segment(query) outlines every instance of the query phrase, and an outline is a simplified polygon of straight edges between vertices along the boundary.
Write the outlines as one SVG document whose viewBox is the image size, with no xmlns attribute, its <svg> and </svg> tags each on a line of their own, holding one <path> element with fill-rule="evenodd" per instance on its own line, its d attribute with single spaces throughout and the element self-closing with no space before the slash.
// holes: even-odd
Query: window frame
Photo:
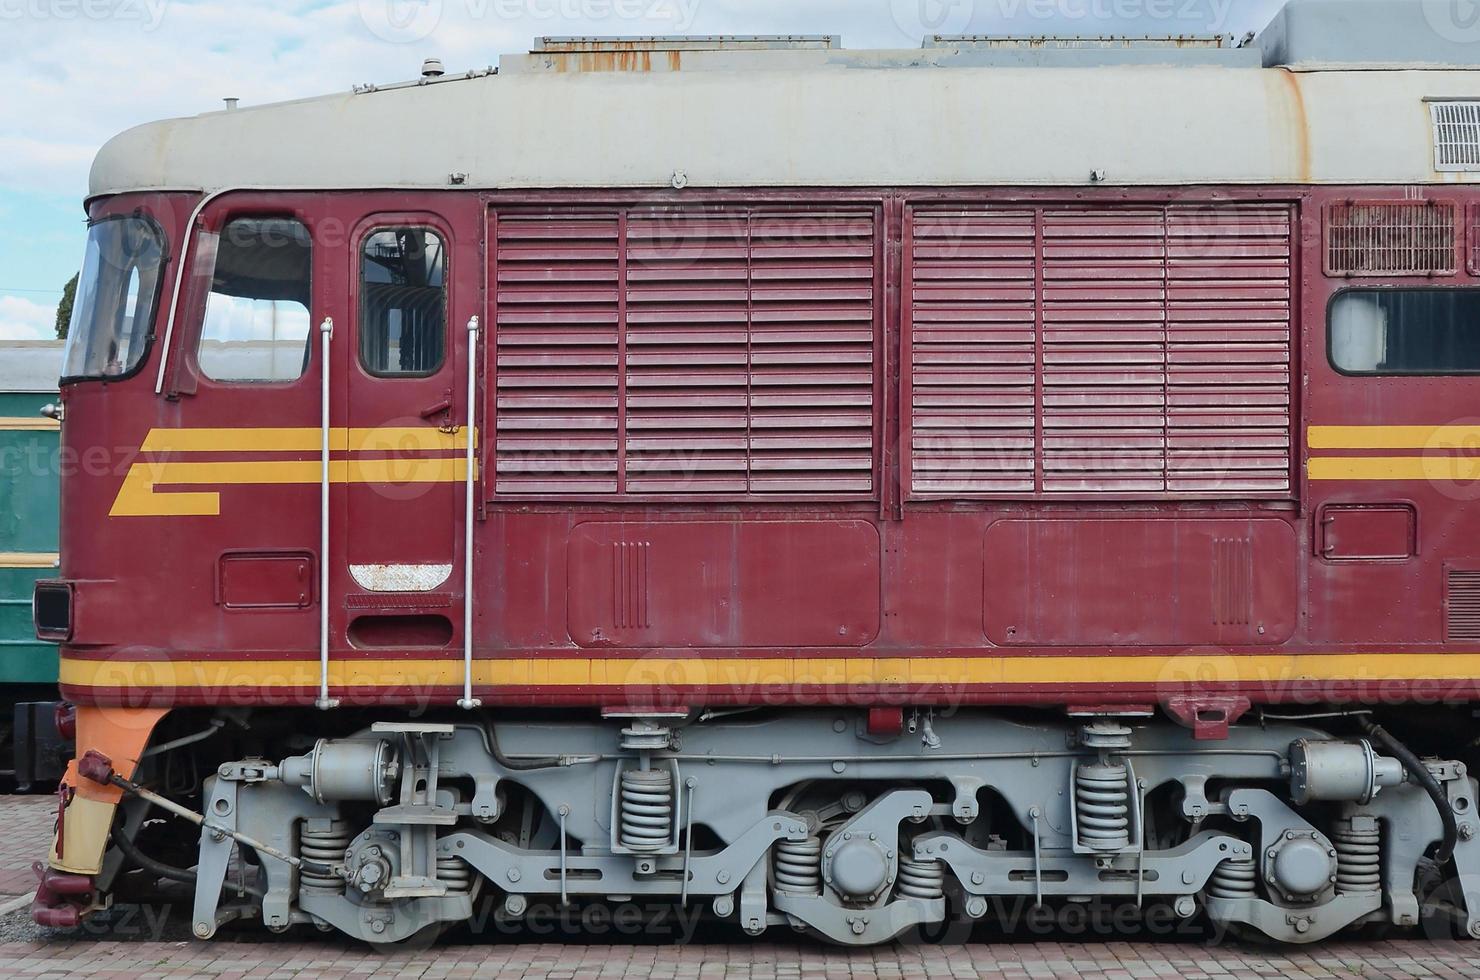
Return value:
<svg viewBox="0 0 1480 980">
<path fill-rule="evenodd" d="M 317 247 L 313 223 L 298 209 L 265 208 L 259 209 L 246 208 L 226 211 L 211 221 L 200 223 L 191 236 L 191 263 L 186 272 L 186 287 L 193 327 L 191 339 L 185 341 L 189 374 L 208 385 L 235 388 L 287 388 L 300 384 L 312 374 L 313 367 L 318 358 L 316 351 L 313 302 L 315 298 Z M 199 277 L 203 270 L 196 268 L 197 250 L 202 235 L 211 234 L 217 237 L 217 259 L 219 255 L 219 241 L 231 224 L 239 220 L 282 220 L 296 222 L 307 234 L 309 243 L 308 278 L 308 303 L 309 331 L 305 343 L 306 355 L 302 372 L 293 379 L 219 379 L 207 372 L 200 360 L 200 349 L 204 341 L 209 299 L 213 292 L 208 281 L 201 290 Z M 213 257 L 211 272 L 213 280 L 215 267 Z"/>
<path fill-rule="evenodd" d="M 150 362 L 158 336 L 158 320 L 167 272 L 173 259 L 171 241 L 162 224 L 153 214 L 142 208 L 125 213 L 109 214 L 88 222 L 86 228 L 88 242 L 95 227 L 107 222 L 125 220 L 141 220 L 147 222 L 159 240 L 160 256 L 153 297 L 151 303 L 148 333 L 144 337 L 138 358 L 130 369 L 117 375 L 64 375 L 59 378 L 59 386 L 89 382 L 116 383 L 130 379 L 143 372 Z M 85 266 L 87 254 L 84 246 L 83 264 L 79 266 L 79 289 L 81 285 L 80 274 Z M 65 369 L 67 359 L 64 352 L 63 365 Z M 69 343 L 71 338 L 69 322 Z"/>
<path fill-rule="evenodd" d="M 438 376 L 453 363 L 451 320 L 454 240 L 450 230 L 434 214 L 411 212 L 407 213 L 384 213 L 371 215 L 360 225 L 354 238 L 355 246 L 352 253 L 353 317 L 355 334 L 353 361 L 364 376 L 380 381 L 423 380 Z M 363 320 L 366 309 L 364 283 L 365 249 L 370 239 L 381 232 L 416 230 L 431 232 L 440 239 L 442 248 L 443 340 L 440 360 L 432 369 L 418 372 L 385 372 L 372 370 L 365 362 Z"/>
<path fill-rule="evenodd" d="M 1480 285 L 1468 284 L 1430 285 L 1380 284 L 1376 285 L 1350 285 L 1334 291 L 1327 302 L 1325 313 L 1325 359 L 1329 367 L 1340 376 L 1347 378 L 1364 379 L 1465 378 L 1480 378 L 1480 365 L 1472 370 L 1446 371 L 1352 371 L 1338 365 L 1334 357 L 1334 312 L 1336 304 L 1345 296 L 1355 293 L 1473 292 L 1480 296 Z"/>
</svg>

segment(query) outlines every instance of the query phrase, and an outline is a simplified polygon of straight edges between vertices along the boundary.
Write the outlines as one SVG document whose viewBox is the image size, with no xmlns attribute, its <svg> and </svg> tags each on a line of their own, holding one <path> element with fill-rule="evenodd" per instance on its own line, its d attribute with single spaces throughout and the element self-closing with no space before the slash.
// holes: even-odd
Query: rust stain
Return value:
<svg viewBox="0 0 1480 980">
<path fill-rule="evenodd" d="M 1278 74 L 1288 90 L 1290 105 L 1289 127 L 1292 131 L 1284 134 L 1293 140 L 1298 152 L 1297 181 L 1303 183 L 1310 183 L 1312 170 L 1311 155 L 1311 145 L 1308 114 L 1299 77 L 1287 69 L 1279 69 Z"/>
<path fill-rule="evenodd" d="M 616 72 L 649 73 L 654 71 L 654 54 L 664 55 L 665 61 L 659 62 L 659 71 L 665 63 L 667 71 L 679 71 L 682 65 L 682 51 L 643 49 L 626 46 L 620 46 L 614 49 L 595 51 L 559 50 L 545 54 L 549 65 L 556 73 L 581 72 Z"/>
</svg>

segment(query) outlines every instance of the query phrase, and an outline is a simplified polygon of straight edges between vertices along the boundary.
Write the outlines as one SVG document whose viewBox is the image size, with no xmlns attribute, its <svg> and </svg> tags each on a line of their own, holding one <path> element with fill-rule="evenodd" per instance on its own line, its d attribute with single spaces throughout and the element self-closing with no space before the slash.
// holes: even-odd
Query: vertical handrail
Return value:
<svg viewBox="0 0 1480 980">
<path fill-rule="evenodd" d="M 319 327 L 322 339 L 321 390 L 321 482 L 320 489 L 321 519 L 319 556 L 320 572 L 319 594 L 320 612 L 320 687 L 319 696 L 315 703 L 318 708 L 326 710 L 338 707 L 339 700 L 329 698 L 329 628 L 330 558 L 329 554 L 330 520 L 330 484 L 331 417 L 330 412 L 331 344 L 333 328 L 333 317 L 326 317 Z"/>
<path fill-rule="evenodd" d="M 468 320 L 467 389 L 466 413 L 467 417 L 466 444 L 465 494 L 463 635 L 464 659 L 463 697 L 457 702 L 460 708 L 471 710 L 480 707 L 481 701 L 473 697 L 473 664 L 474 542 L 476 463 L 475 455 L 476 439 L 476 384 L 478 345 L 480 329 L 479 317 L 475 315 Z"/>
</svg>

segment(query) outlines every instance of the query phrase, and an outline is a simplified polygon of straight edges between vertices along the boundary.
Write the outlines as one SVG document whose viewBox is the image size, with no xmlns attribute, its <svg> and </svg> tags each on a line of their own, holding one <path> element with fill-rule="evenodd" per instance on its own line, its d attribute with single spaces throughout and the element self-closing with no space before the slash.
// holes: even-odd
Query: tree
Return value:
<svg viewBox="0 0 1480 980">
<path fill-rule="evenodd" d="M 66 339 L 71 318 L 79 276 L 75 274 L 65 285 L 56 313 L 55 328 L 57 339 Z"/>
</svg>

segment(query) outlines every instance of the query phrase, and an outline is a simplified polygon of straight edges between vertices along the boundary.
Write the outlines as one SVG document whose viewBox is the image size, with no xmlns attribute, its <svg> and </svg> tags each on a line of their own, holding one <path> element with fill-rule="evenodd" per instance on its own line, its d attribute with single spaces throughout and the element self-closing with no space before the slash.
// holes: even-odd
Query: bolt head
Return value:
<svg viewBox="0 0 1480 980">
<path fill-rule="evenodd" d="M 971 880 L 974 885 L 981 885 L 984 881 L 984 874 L 979 871 L 971 873 Z"/>
<path fill-rule="evenodd" d="M 507 877 L 512 882 L 517 882 L 521 879 L 521 874 L 518 868 L 511 868 L 508 870 Z"/>
<path fill-rule="evenodd" d="M 211 933 L 210 928 L 207 923 L 202 922 L 194 924 L 194 934 L 198 937 L 204 939 L 209 937 Z"/>
<path fill-rule="evenodd" d="M 729 871 L 725 870 L 720 870 L 716 876 L 716 880 L 721 884 L 725 884 L 729 882 L 731 877 Z"/>
</svg>

